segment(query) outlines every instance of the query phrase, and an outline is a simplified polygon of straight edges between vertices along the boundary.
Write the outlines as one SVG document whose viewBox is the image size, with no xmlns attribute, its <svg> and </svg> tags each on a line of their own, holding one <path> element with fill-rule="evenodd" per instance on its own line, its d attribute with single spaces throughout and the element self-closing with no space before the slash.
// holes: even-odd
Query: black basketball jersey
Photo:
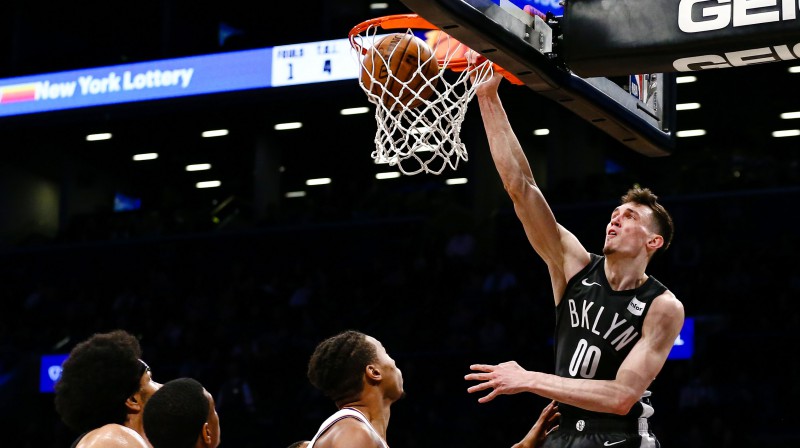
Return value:
<svg viewBox="0 0 800 448">
<path fill-rule="evenodd" d="M 602 380 L 614 380 L 621 364 L 642 335 L 643 322 L 653 300 L 666 291 L 666 287 L 651 276 L 640 287 L 631 290 L 617 291 L 612 290 L 606 278 L 604 270 L 605 257 L 591 254 L 591 262 L 568 282 L 564 295 L 556 310 L 555 371 L 558 376 L 570 378 Z M 559 408 L 562 415 L 579 418 L 620 418 L 621 416 L 583 410 L 561 403 Z M 635 406 L 628 415 L 622 418 L 639 417 L 642 413 L 642 406 Z"/>
</svg>

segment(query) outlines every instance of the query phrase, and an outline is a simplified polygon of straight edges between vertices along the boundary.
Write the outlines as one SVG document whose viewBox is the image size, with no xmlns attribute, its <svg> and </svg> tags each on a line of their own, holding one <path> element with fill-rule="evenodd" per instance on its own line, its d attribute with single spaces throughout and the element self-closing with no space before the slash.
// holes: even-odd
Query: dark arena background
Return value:
<svg viewBox="0 0 800 448">
<path fill-rule="evenodd" d="M 484 405 L 466 391 L 469 364 L 516 360 L 526 369 L 552 372 L 554 315 L 547 269 L 528 243 L 492 163 L 476 102 L 471 104 L 462 133 L 470 160 L 442 174 L 376 179 L 393 168 L 373 163 L 374 110 L 355 78 L 0 116 L 0 447 L 68 447 L 75 437 L 55 414 L 52 393 L 39 391 L 43 356 L 64 354 L 90 334 L 121 328 L 138 335 L 157 382 L 188 375 L 201 381 L 216 398 L 225 448 L 280 448 L 311 436 L 334 408 L 306 380 L 306 363 L 317 342 L 344 329 L 358 329 L 381 340 L 403 372 L 407 397 L 394 405 L 387 439 L 391 447 L 510 447 L 524 436 L 547 401 L 531 394 L 504 396 Z M 786 62 L 690 73 L 696 80 L 677 84 L 677 104 L 677 123 L 678 131 L 705 130 L 700 136 L 678 137 L 671 156 L 650 158 L 632 151 L 559 106 L 525 88 L 504 83 L 500 93 L 517 134 L 559 222 L 576 234 L 592 253 L 601 251 L 605 226 L 620 195 L 635 184 L 654 189 L 677 221 L 674 245 L 647 270 L 672 289 L 694 322 L 693 353 L 686 359 L 670 359 L 652 385 L 655 431 L 664 447 L 789 447 L 800 443 L 800 356 L 800 277 L 798 273 L 800 173 L 800 100 L 797 95 L 800 62 Z M 0 101 L 24 94 L 27 76 L 346 38 L 351 27 L 374 16 L 410 12 L 402 3 L 354 0 L 285 2 L 146 0 L 135 2 L 6 2 L 0 15 L 0 87 L 12 84 Z M 341 115 L 342 108 L 370 107 L 367 114 Z M 276 131 L 276 124 L 296 122 L 303 127 Z M 186 171 L 191 164 L 211 164 L 206 171 Z M 195 184 L 214 179 L 220 186 L 200 189 Z M 133 161 L 133 155 L 155 153 L 156 159 Z M 90 142 L 86 136 L 105 133 L 112 138 Z M 228 135 L 202 137 L 203 132 L 223 129 Z M 307 186 L 306 180 L 322 178 L 330 182 Z"/>
</svg>

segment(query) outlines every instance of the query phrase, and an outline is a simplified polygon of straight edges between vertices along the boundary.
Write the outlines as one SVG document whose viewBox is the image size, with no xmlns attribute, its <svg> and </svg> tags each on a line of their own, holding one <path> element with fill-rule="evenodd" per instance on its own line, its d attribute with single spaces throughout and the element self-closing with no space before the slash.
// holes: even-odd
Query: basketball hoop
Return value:
<svg viewBox="0 0 800 448">
<path fill-rule="evenodd" d="M 439 175 L 447 166 L 455 170 L 460 160 L 467 161 L 469 156 L 459 136 L 468 104 L 476 92 L 476 87 L 490 79 L 495 69 L 515 84 L 523 84 L 518 79 L 487 60 L 471 66 L 464 56 L 468 48 L 416 14 L 403 14 L 374 18 L 356 26 L 349 32 L 349 38 L 362 72 L 359 83 L 371 102 L 376 106 L 377 131 L 375 138 L 376 149 L 371 155 L 375 162 L 397 166 L 403 174 L 412 175 L 422 172 Z M 413 30 L 424 30 L 425 41 L 431 50 L 429 58 L 417 57 L 412 75 L 415 80 L 424 79 L 424 89 L 417 90 L 408 86 L 409 79 L 400 79 L 382 54 L 375 52 L 370 53 L 371 61 L 366 57 L 370 48 L 377 46 L 385 34 L 379 34 L 379 30 L 400 30 L 412 36 L 421 35 Z M 405 91 L 412 90 L 413 101 L 403 101 L 385 86 L 402 84 Z M 387 69 L 380 74 L 388 78 L 377 79 L 372 69 L 377 62 Z M 424 74 L 431 63 L 438 63 L 439 70 L 431 76 Z"/>
</svg>

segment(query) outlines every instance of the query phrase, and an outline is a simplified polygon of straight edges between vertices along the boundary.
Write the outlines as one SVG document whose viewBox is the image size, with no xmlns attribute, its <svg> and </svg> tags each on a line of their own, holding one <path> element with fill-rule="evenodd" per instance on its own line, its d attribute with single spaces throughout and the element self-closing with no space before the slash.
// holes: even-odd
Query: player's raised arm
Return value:
<svg viewBox="0 0 800 448">
<path fill-rule="evenodd" d="M 530 165 L 510 124 L 498 94 L 497 90 L 502 77 L 496 74 L 493 78 L 477 87 L 477 95 L 492 157 L 505 188 L 514 203 L 515 211 L 522 223 L 531 245 L 547 264 L 552 278 L 555 300 L 559 300 L 567 281 L 576 273 L 590 262 L 589 255 L 579 241 L 569 232 L 557 223 L 552 212 L 534 178 Z"/>
</svg>

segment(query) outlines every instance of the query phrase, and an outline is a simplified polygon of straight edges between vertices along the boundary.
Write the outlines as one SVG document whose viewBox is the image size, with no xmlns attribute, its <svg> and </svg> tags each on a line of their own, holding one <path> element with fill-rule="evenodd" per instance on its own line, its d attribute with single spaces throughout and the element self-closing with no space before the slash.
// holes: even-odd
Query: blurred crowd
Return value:
<svg viewBox="0 0 800 448">
<path fill-rule="evenodd" d="M 310 439 L 321 421 L 333 411 L 331 403 L 312 388 L 306 378 L 306 363 L 317 342 L 344 329 L 356 329 L 381 339 L 403 372 L 407 397 L 393 407 L 388 445 L 399 448 L 441 446 L 508 447 L 522 438 L 547 400 L 531 395 L 509 396 L 480 406 L 463 379 L 471 364 L 515 360 L 528 369 L 552 372 L 554 312 L 546 267 L 532 250 L 510 205 L 483 217 L 452 205 L 413 214 L 343 220 L 321 219 L 189 233 L 126 234 L 65 238 L 57 244 L 27 245 L 0 251 L 0 279 L 3 284 L 0 319 L 0 419 L 5 447 L 67 447 L 74 438 L 54 413 L 51 394 L 37 392 L 39 355 L 64 352 L 93 333 L 122 327 L 141 338 L 144 356 L 158 382 L 184 376 L 196 377 L 216 397 L 224 447 L 285 447 L 295 440 Z M 667 285 L 685 305 L 687 316 L 696 318 L 696 347 L 692 360 L 670 360 L 652 385 L 655 431 L 664 446 L 685 447 L 793 446 L 800 440 L 796 402 L 800 399 L 798 345 L 800 278 L 796 262 L 800 241 L 791 209 L 800 195 L 795 189 L 661 197 L 674 216 L 677 232 L 673 247 L 650 265 L 649 273 Z M 603 230 L 615 202 L 553 203 L 557 218 L 595 252 L 601 249 Z"/>
</svg>

